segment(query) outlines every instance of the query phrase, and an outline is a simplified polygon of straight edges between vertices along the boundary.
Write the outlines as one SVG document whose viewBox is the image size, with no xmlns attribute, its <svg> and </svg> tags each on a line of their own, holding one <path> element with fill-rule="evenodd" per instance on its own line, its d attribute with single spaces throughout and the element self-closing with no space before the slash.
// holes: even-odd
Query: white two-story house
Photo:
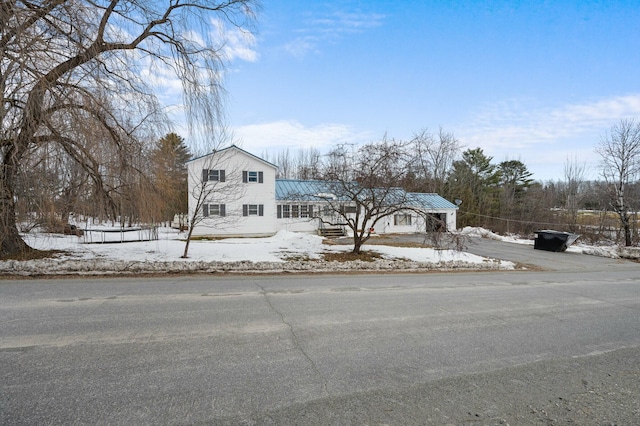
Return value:
<svg viewBox="0 0 640 426">
<path fill-rule="evenodd" d="M 207 155 L 193 159 L 187 163 L 189 196 L 189 218 L 196 218 L 193 236 L 270 236 L 276 234 L 275 185 L 276 166 L 233 145 L 229 147 Z"/>
<path fill-rule="evenodd" d="M 283 229 L 299 232 L 324 234 L 333 214 L 328 205 L 336 206 L 336 196 L 330 193 L 331 183 L 319 181 L 276 179 L 276 166 L 236 146 L 232 146 L 192 160 L 187 163 L 189 179 L 189 218 L 195 218 L 193 236 L 224 237 L 244 237 L 271 236 Z M 421 193 L 407 193 L 399 189 L 408 203 L 408 210 L 398 212 L 379 221 L 374 232 L 379 234 L 424 232 L 441 229 L 455 230 L 457 207 L 437 194 Z M 356 209 L 347 199 L 339 206 L 351 215 L 350 209 Z M 434 230 L 434 223 L 440 224 Z M 343 226 L 342 232 L 349 231 Z"/>
</svg>

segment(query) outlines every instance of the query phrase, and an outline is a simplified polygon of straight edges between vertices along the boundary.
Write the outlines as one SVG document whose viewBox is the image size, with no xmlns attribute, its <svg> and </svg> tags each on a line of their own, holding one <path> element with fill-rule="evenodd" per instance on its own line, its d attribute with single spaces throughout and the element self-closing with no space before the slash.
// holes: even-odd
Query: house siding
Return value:
<svg viewBox="0 0 640 426">
<path fill-rule="evenodd" d="M 224 182 L 207 182 L 206 185 L 215 185 L 215 189 L 206 199 L 207 203 L 225 204 L 225 217 L 200 217 L 194 227 L 193 236 L 270 236 L 276 234 L 275 187 L 275 166 L 252 155 L 234 146 L 224 150 L 192 160 L 187 165 L 189 172 L 189 217 L 193 217 L 194 210 L 198 203 L 197 196 L 200 191 L 204 169 L 224 170 Z M 243 206 L 256 205 L 261 215 L 243 215 Z M 243 178 L 249 171 L 256 172 L 258 177 L 256 182 L 251 182 Z"/>
<path fill-rule="evenodd" d="M 202 217 L 202 210 L 193 231 L 193 236 L 232 237 L 270 236 L 281 230 L 310 233 L 317 233 L 320 226 L 320 220 L 316 218 L 282 217 L 282 206 L 287 205 L 291 206 L 312 205 L 316 214 L 321 212 L 324 202 L 326 183 L 318 181 L 276 180 L 276 166 L 235 146 L 232 146 L 212 154 L 194 159 L 187 163 L 189 174 L 189 217 L 191 218 L 198 203 L 196 196 L 203 184 L 216 189 L 202 204 L 217 204 L 224 205 L 224 215 Z M 456 206 L 436 194 L 410 193 L 412 204 L 426 212 L 443 215 L 447 230 L 456 230 Z M 381 219 L 374 225 L 376 233 L 407 233 L 426 232 L 427 225 L 423 217 L 414 211 L 398 212 L 411 216 L 411 224 L 395 224 L 393 215 Z M 217 176 L 219 180 L 203 183 L 205 176 Z M 203 170 L 217 170 L 210 175 Z M 250 210 L 259 214 L 249 214 Z"/>
</svg>

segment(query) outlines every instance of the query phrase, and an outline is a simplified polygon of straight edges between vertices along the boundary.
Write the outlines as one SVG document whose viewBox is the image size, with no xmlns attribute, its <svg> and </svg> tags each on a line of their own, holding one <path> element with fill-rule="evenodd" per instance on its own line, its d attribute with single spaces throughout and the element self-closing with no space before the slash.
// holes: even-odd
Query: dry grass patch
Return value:
<svg viewBox="0 0 640 426">
<path fill-rule="evenodd" d="M 312 259 L 307 255 L 292 253 L 284 253 L 281 257 L 282 260 L 290 262 L 304 262 L 309 261 Z"/>
<path fill-rule="evenodd" d="M 67 252 L 59 250 L 41 250 L 32 249 L 10 256 L 6 256 L 0 257 L 0 260 L 15 260 L 22 261 L 42 259 L 49 258 L 54 258 L 60 255 L 68 254 Z"/>
<path fill-rule="evenodd" d="M 369 240 L 366 244 L 377 245 L 383 245 L 393 247 L 417 248 L 432 248 L 432 246 L 425 244 L 414 242 L 407 242 L 387 241 L 383 241 L 379 240 L 373 241 Z"/>
<path fill-rule="evenodd" d="M 193 236 L 189 239 L 192 241 L 219 241 L 225 239 L 229 237 L 221 237 L 201 236 Z M 182 239 L 180 240 L 186 242 L 186 239 Z"/>
<path fill-rule="evenodd" d="M 373 262 L 377 260 L 382 259 L 382 255 L 378 253 L 369 251 L 363 251 L 359 254 L 355 254 L 352 252 L 348 252 L 324 253 L 324 260 L 327 261 L 345 262 L 354 261 L 358 261 Z"/>
</svg>

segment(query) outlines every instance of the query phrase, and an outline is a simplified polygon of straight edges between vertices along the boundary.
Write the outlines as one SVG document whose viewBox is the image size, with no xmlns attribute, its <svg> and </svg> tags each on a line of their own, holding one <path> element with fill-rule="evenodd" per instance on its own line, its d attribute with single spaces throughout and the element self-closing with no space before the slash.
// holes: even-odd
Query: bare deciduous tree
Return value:
<svg viewBox="0 0 640 426">
<path fill-rule="evenodd" d="M 584 183 L 584 176 L 586 168 L 586 164 L 578 162 L 577 158 L 575 156 L 573 159 L 567 158 L 564 165 L 564 192 L 565 210 L 567 214 L 567 221 L 571 231 L 575 231 L 578 224 L 578 213 L 581 203 L 582 191 Z"/>
<path fill-rule="evenodd" d="M 624 119 L 612 127 L 609 133 L 602 137 L 596 150 L 601 158 L 601 173 L 610 190 L 611 204 L 612 208 L 619 216 L 621 228 L 624 235 L 625 246 L 632 246 L 632 240 L 630 206 L 627 192 L 630 185 L 636 182 L 640 173 L 640 123 L 632 119 Z"/>
<path fill-rule="evenodd" d="M 425 181 L 425 187 L 420 189 L 430 192 L 442 194 L 444 189 L 447 177 L 451 170 L 454 162 L 459 154 L 461 147 L 460 143 L 455 137 L 453 133 L 447 132 L 440 128 L 437 136 L 435 136 L 426 129 L 424 129 L 414 135 L 412 142 L 414 146 L 414 153 L 416 160 L 414 163 L 414 167 L 421 179 Z"/>
<path fill-rule="evenodd" d="M 302 180 L 317 179 L 320 177 L 320 171 L 321 155 L 319 150 L 312 147 L 310 147 L 305 150 L 300 150 L 297 159 L 297 178 Z"/>
<path fill-rule="evenodd" d="M 411 208 L 406 192 L 397 186 L 404 178 L 409 168 L 407 163 L 409 159 L 408 150 L 409 144 L 401 141 L 389 140 L 385 137 L 382 141 L 364 145 L 355 150 L 352 146 L 338 145 L 328 155 L 322 169 L 323 178 L 329 191 L 325 195 L 326 207 L 333 215 L 334 219 L 327 219 L 327 215 L 316 215 L 320 220 L 329 225 L 349 227 L 353 236 L 353 254 L 360 254 L 362 246 L 370 239 L 372 231 L 379 222 L 396 213 Z"/>
<path fill-rule="evenodd" d="M 284 179 L 289 179 L 293 178 L 294 170 L 295 166 L 291 156 L 288 148 L 281 151 L 277 154 L 276 159 L 274 164 L 278 164 L 277 178 Z"/>
<path fill-rule="evenodd" d="M 207 132 L 219 126 L 221 119 L 221 70 L 223 63 L 222 42 L 211 30 L 212 20 L 242 27 L 252 22 L 254 0 L 187 1 L 175 0 L 168 2 L 133 0 L 90 1 L 84 0 L 16 0 L 0 3 L 0 124 L 0 230 L 2 241 L 0 256 L 17 255 L 31 250 L 21 238 L 16 225 L 15 198 L 16 179 L 30 152 L 45 144 L 52 143 L 59 145 L 74 162 L 79 163 L 92 181 L 95 190 L 110 198 L 102 171 L 102 165 L 88 145 L 81 129 L 85 127 L 99 129 L 103 142 L 112 145 L 116 151 L 130 155 L 126 148 L 130 142 L 138 140 L 145 127 L 156 127 L 161 123 L 157 101 L 143 73 L 153 69 L 172 70 L 182 82 L 190 124 Z"/>
</svg>

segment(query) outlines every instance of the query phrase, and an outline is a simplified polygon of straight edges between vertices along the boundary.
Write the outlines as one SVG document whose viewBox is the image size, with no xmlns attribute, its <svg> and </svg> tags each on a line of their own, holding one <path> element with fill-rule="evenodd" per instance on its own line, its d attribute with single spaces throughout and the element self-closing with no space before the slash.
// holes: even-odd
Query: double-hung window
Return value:
<svg viewBox="0 0 640 426">
<path fill-rule="evenodd" d="M 244 204 L 243 207 L 243 216 L 264 216 L 264 205 L 260 204 Z"/>
<path fill-rule="evenodd" d="M 411 215 L 407 214 L 398 214 L 394 215 L 394 225 L 399 226 L 407 226 L 411 225 L 412 221 L 411 220 Z"/>
<path fill-rule="evenodd" d="M 243 171 L 243 182 L 246 183 L 263 183 L 264 177 L 264 175 L 262 171 Z"/>
<path fill-rule="evenodd" d="M 340 207 L 341 213 L 344 214 L 356 213 L 357 211 L 357 206 L 353 205 L 343 204 Z"/>
<path fill-rule="evenodd" d="M 226 205 L 224 204 L 213 204 L 209 203 L 211 204 L 203 204 L 203 216 L 205 217 L 218 216 L 222 217 L 226 216 Z"/>
<path fill-rule="evenodd" d="M 203 182 L 211 181 L 212 182 L 225 182 L 225 170 L 203 169 Z"/>
</svg>

